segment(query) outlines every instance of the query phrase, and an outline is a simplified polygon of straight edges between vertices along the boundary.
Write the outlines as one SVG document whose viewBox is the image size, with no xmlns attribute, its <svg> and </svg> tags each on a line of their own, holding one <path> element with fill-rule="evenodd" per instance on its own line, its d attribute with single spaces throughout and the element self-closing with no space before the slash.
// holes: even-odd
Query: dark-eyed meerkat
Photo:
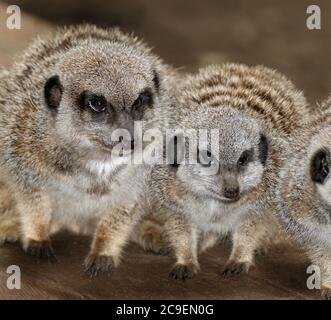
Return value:
<svg viewBox="0 0 331 320">
<path fill-rule="evenodd" d="M 279 192 L 279 202 L 281 216 L 281 220 L 290 234 L 301 244 L 306 251 L 313 264 L 319 267 L 321 272 L 321 281 L 322 293 L 327 299 L 331 300 L 331 173 L 331 99 L 329 98 L 315 113 L 307 127 L 296 139 L 296 147 L 294 150 L 293 155 L 285 165 L 282 171 L 282 183 Z"/>
<path fill-rule="evenodd" d="M 170 274 L 175 278 L 191 277 L 198 269 L 198 265 L 196 251 L 205 249 L 214 244 L 220 234 L 231 234 L 233 245 L 231 255 L 223 272 L 224 275 L 235 275 L 248 270 L 253 263 L 255 252 L 265 248 L 266 244 L 281 234 L 276 217 L 275 194 L 283 161 L 288 156 L 290 149 L 290 138 L 305 125 L 308 114 L 305 98 L 286 77 L 273 70 L 261 66 L 251 67 L 235 64 L 226 64 L 220 67 L 214 66 L 203 69 L 196 75 L 188 77 L 179 88 L 180 93 L 175 103 L 175 122 L 177 128 L 216 131 L 216 151 L 212 151 L 210 141 L 203 146 L 198 146 L 196 163 L 181 162 L 174 166 L 164 166 L 152 171 L 152 181 L 146 194 L 153 200 L 148 209 L 153 218 L 141 222 L 136 238 L 147 248 L 158 251 L 162 249 L 162 238 L 167 241 L 178 263 Z M 189 154 L 190 139 L 186 144 L 182 141 L 177 152 L 177 159 L 183 159 L 183 153 Z M 154 229 L 155 221 L 159 221 Z"/>
<path fill-rule="evenodd" d="M 38 256 L 53 257 L 50 235 L 63 227 L 82 232 L 93 232 L 97 223 L 101 220 L 91 251 L 90 259 L 97 247 L 102 254 L 103 216 L 111 225 L 113 240 L 111 250 L 116 265 L 120 255 L 117 244 L 125 242 L 129 234 L 128 220 L 134 219 L 128 214 L 141 187 L 140 179 L 146 174 L 141 166 L 128 165 L 124 157 L 116 156 L 114 150 L 119 144 L 125 152 L 130 151 L 134 137 L 134 122 L 144 120 L 144 128 L 161 126 L 168 108 L 169 76 L 172 72 L 144 43 L 130 35 L 126 35 L 115 29 L 105 30 L 88 25 L 61 29 L 49 40 L 38 39 L 32 45 L 12 67 L 2 74 L 0 93 L 0 173 L 1 181 L 0 241 L 21 239 L 25 251 Z M 93 272 L 96 261 L 89 259 L 87 269 Z M 127 131 L 130 135 L 113 136 L 118 129 Z"/>
</svg>

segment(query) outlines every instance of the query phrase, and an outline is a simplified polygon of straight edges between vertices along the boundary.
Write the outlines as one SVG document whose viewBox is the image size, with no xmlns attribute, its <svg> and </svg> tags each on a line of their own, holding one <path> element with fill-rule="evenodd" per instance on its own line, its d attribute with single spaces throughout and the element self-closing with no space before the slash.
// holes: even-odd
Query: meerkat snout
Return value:
<svg viewBox="0 0 331 320">
<path fill-rule="evenodd" d="M 223 194 L 225 198 L 233 201 L 238 200 L 239 196 L 239 187 L 237 186 L 225 186 Z"/>
<path fill-rule="evenodd" d="M 226 172 L 223 177 L 223 182 L 222 184 L 223 188 L 221 196 L 223 196 L 226 200 L 231 201 L 235 201 L 239 199 L 240 190 L 238 181 L 238 177 L 236 173 Z"/>
</svg>

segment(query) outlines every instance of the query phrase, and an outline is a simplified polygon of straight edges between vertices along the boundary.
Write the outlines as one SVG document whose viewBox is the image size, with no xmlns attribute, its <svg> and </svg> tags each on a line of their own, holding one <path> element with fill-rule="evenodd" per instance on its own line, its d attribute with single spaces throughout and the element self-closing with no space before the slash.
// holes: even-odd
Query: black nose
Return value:
<svg viewBox="0 0 331 320">
<path fill-rule="evenodd" d="M 231 188 L 225 188 L 224 191 L 224 195 L 226 198 L 233 199 L 237 198 L 239 195 L 239 187 L 233 187 Z"/>
</svg>

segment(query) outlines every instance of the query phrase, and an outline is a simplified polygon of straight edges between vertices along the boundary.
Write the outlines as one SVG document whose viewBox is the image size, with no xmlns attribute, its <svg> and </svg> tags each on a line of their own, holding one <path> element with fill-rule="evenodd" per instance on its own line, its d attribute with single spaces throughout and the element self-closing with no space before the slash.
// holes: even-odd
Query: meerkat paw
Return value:
<svg viewBox="0 0 331 320">
<path fill-rule="evenodd" d="M 323 299 L 327 300 L 331 300 L 331 289 L 323 289 L 322 291 L 322 295 Z"/>
<path fill-rule="evenodd" d="M 200 269 L 198 265 L 192 264 L 184 265 L 186 264 L 175 264 L 175 265 L 169 274 L 169 278 L 175 280 L 180 280 L 185 281 L 185 280 L 193 278 L 195 274 L 197 274 L 199 270 Z"/>
<path fill-rule="evenodd" d="M 15 226 L 11 227 L 5 226 L 0 226 L 0 245 L 2 245 L 6 243 L 12 243 L 17 242 L 20 238 L 20 233 L 19 228 L 18 228 Z"/>
<path fill-rule="evenodd" d="M 244 273 L 248 273 L 250 266 L 251 268 L 251 263 L 247 262 L 241 262 L 232 261 L 228 262 L 222 272 L 222 276 L 227 278 L 228 277 L 234 277 L 239 276 L 239 275 Z"/>
<path fill-rule="evenodd" d="M 84 271 L 87 274 L 91 277 L 95 277 L 100 272 L 109 272 L 113 270 L 116 266 L 115 259 L 111 256 L 102 255 L 90 254 L 86 259 L 84 263 L 85 268 Z"/>
<path fill-rule="evenodd" d="M 262 246 L 258 248 L 254 251 L 255 255 L 260 256 L 266 256 L 268 252 L 268 246 Z"/>
<path fill-rule="evenodd" d="M 30 240 L 25 243 L 24 247 L 24 251 L 30 255 L 34 256 L 40 259 L 46 259 L 50 262 L 56 262 L 56 257 L 50 241 L 50 240 L 39 241 L 35 240 Z"/>
<path fill-rule="evenodd" d="M 14 243 L 18 241 L 20 237 L 19 232 L 13 232 L 1 233 L 1 230 L 0 233 L 0 245 L 2 245 L 6 243 Z"/>
</svg>

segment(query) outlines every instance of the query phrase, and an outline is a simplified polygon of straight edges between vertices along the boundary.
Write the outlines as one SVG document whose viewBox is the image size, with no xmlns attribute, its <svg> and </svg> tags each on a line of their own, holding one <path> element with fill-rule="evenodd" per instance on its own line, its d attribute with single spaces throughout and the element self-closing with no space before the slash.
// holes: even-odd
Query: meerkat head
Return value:
<svg viewBox="0 0 331 320">
<path fill-rule="evenodd" d="M 216 110 L 206 108 L 200 113 L 194 116 L 196 129 L 207 129 L 211 131 L 216 129 L 218 133 L 216 149 L 212 147 L 212 143 L 204 143 L 204 146 L 198 145 L 197 156 L 197 160 L 195 164 L 185 163 L 177 167 L 177 177 L 194 194 L 205 198 L 216 199 L 223 202 L 236 202 L 245 194 L 260 184 L 264 172 L 268 154 L 268 141 L 262 129 L 254 119 L 241 113 L 233 108 L 225 108 Z M 188 153 L 188 145 L 186 144 L 186 153 Z"/>
<path fill-rule="evenodd" d="M 158 102 L 160 89 L 159 66 L 157 59 L 150 54 L 144 52 L 138 48 L 121 43 L 101 41 L 101 43 L 82 45 L 73 48 L 63 54 L 57 66 L 54 74 L 50 74 L 44 86 L 44 100 L 53 117 L 54 126 L 62 142 L 66 143 L 85 151 L 93 156 L 111 154 L 113 147 L 121 141 L 122 145 L 131 149 L 134 133 L 134 122 L 152 119 Z"/>
<path fill-rule="evenodd" d="M 331 206 L 331 147 L 330 142 L 331 137 L 330 135 L 331 131 L 329 130 L 328 132 L 324 132 L 318 136 L 318 140 L 315 140 L 314 147 L 314 151 L 311 153 L 312 155 L 309 160 L 310 170 L 310 176 L 316 187 L 317 192 L 322 200 L 327 204 Z"/>
</svg>

